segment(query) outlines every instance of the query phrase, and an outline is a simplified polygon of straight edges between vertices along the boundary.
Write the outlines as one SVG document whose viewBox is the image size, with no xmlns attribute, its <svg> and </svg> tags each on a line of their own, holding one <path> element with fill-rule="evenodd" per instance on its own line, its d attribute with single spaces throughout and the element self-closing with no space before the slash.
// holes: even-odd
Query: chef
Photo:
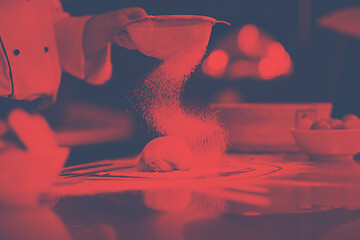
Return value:
<svg viewBox="0 0 360 240">
<path fill-rule="evenodd" d="M 61 78 L 61 71 L 63 70 L 91 84 L 103 84 L 111 77 L 112 69 L 110 58 L 110 48 L 111 42 L 132 50 L 136 48 L 129 36 L 124 30 L 124 26 L 133 19 L 147 15 L 142 8 L 126 8 L 93 16 L 73 17 L 63 11 L 60 0 L 0 0 L 0 115 L 4 116 L 11 109 L 15 107 L 21 107 L 33 110 L 43 108 L 55 101 Z"/>
</svg>

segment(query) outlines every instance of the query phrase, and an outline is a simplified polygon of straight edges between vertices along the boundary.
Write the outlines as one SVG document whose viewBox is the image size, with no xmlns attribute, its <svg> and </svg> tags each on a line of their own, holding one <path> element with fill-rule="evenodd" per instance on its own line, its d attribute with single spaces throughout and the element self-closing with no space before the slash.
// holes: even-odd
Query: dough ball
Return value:
<svg viewBox="0 0 360 240">
<path fill-rule="evenodd" d="M 145 146 L 140 155 L 140 158 L 137 165 L 140 171 L 146 171 L 167 172 L 176 170 L 180 170 L 185 171 L 191 169 L 195 161 L 195 159 L 190 149 L 183 139 L 176 137 L 167 136 L 157 138 L 151 141 Z"/>
</svg>

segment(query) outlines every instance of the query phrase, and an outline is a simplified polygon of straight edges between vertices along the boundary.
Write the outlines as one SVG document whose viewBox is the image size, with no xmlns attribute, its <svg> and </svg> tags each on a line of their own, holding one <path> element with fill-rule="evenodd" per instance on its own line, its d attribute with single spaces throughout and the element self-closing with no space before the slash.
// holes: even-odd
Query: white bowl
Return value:
<svg viewBox="0 0 360 240">
<path fill-rule="evenodd" d="M 309 155 L 310 159 L 317 160 L 352 160 L 354 155 L 360 151 L 360 129 L 350 129 L 328 130 L 306 130 L 292 129 L 292 134 L 295 141 L 300 150 Z"/>
</svg>

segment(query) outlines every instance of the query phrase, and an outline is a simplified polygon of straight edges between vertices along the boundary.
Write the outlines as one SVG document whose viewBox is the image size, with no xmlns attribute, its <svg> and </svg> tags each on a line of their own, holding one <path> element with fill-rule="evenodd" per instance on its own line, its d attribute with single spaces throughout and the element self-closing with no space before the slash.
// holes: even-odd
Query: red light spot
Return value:
<svg viewBox="0 0 360 240">
<path fill-rule="evenodd" d="M 271 43 L 270 43 L 268 47 L 266 52 L 268 56 L 276 57 L 280 57 L 285 51 L 284 47 L 279 43 L 277 42 L 273 42 Z"/>
<path fill-rule="evenodd" d="M 281 44 L 277 42 L 273 42 L 268 45 L 265 56 L 259 61 L 258 65 L 258 69 L 260 76 L 264 79 L 271 79 L 275 77 L 289 73 L 291 69 L 291 60 L 289 55 Z"/>
<path fill-rule="evenodd" d="M 213 51 L 204 62 L 202 66 L 203 71 L 207 74 L 213 76 L 213 77 L 220 76 L 224 73 L 226 67 L 229 61 L 229 55 L 223 50 L 218 49 Z"/>
<path fill-rule="evenodd" d="M 237 40 L 239 49 L 243 52 L 242 53 L 249 57 L 257 57 L 260 55 L 261 47 L 261 43 L 259 37 L 259 31 L 258 27 L 252 24 L 248 24 L 244 26 L 243 26 L 240 31 L 239 31 Z"/>
<path fill-rule="evenodd" d="M 258 64 L 258 70 L 261 77 L 266 80 L 274 78 L 276 75 L 276 62 L 271 58 L 266 57 L 266 58 L 261 59 Z"/>
<path fill-rule="evenodd" d="M 225 51 L 221 50 L 215 50 L 209 55 L 208 60 L 208 65 L 212 70 L 216 70 L 217 71 L 222 69 L 225 68 L 229 60 L 228 54 Z"/>
</svg>

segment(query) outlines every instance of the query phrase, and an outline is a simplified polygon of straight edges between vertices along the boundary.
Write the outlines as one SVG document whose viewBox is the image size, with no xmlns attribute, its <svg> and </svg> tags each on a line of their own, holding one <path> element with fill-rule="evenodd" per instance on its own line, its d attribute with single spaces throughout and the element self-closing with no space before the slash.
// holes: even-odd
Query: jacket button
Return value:
<svg viewBox="0 0 360 240">
<path fill-rule="evenodd" d="M 47 53 L 49 50 L 49 48 L 45 46 L 44 48 L 44 52 Z"/>
<path fill-rule="evenodd" d="M 19 49 L 15 49 L 13 52 L 14 55 L 16 56 L 20 54 L 20 50 Z"/>
</svg>

